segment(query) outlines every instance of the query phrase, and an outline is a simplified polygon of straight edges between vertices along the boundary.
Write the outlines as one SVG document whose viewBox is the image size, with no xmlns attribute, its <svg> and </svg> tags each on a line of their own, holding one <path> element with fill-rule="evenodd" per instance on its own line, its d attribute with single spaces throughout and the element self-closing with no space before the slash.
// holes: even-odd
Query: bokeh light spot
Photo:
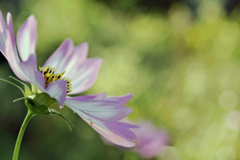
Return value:
<svg viewBox="0 0 240 160">
<path fill-rule="evenodd" d="M 227 116 L 227 117 L 225 121 L 227 125 L 228 128 L 235 131 L 239 131 L 240 129 L 240 112 L 238 111 L 234 111 L 230 112 Z"/>
<path fill-rule="evenodd" d="M 235 92 L 231 91 L 225 91 L 220 95 L 219 99 L 219 103 L 222 108 L 226 110 L 232 110 L 237 106 L 238 102 L 239 102 L 238 97 Z"/>
<path fill-rule="evenodd" d="M 217 160 L 234 160 L 236 156 L 233 147 L 227 146 L 223 146 L 220 148 L 219 149 L 216 154 Z"/>
</svg>

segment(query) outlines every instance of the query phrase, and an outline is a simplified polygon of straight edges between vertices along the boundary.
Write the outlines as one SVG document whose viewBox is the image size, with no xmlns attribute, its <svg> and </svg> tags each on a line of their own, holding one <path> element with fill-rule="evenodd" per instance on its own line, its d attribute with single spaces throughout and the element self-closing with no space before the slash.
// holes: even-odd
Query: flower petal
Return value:
<svg viewBox="0 0 240 160">
<path fill-rule="evenodd" d="M 68 38 L 63 42 L 62 43 L 58 48 L 47 60 L 44 65 L 44 66 L 48 66 L 48 65 L 52 67 L 53 68 L 55 68 L 58 73 L 65 71 L 65 66 L 67 63 L 71 64 L 70 60 L 69 62 L 68 60 L 71 55 L 72 52 L 74 47 L 72 40 Z"/>
<path fill-rule="evenodd" d="M 117 134 L 110 130 L 106 127 L 102 125 L 100 125 L 96 123 L 94 123 L 91 121 L 82 116 L 80 117 L 86 122 L 95 130 L 104 137 L 113 143 L 114 143 L 121 146 L 127 147 L 131 147 L 135 146 L 135 143 L 129 139 L 127 139 L 123 137 L 118 134 Z"/>
<path fill-rule="evenodd" d="M 71 54 L 72 55 L 69 55 L 66 59 L 62 59 L 62 61 L 58 63 L 63 63 L 64 65 L 64 66 L 66 73 L 66 77 L 70 77 L 73 78 L 73 76 L 79 71 L 75 69 L 79 67 L 77 66 L 81 66 L 86 59 L 87 58 L 88 50 L 88 45 L 87 43 L 83 43 L 75 47 L 74 48 Z M 76 73 L 74 72 L 75 70 L 76 72 Z"/>
<path fill-rule="evenodd" d="M 64 106 L 64 102 L 66 97 L 67 87 L 66 89 L 66 84 L 65 80 L 58 80 L 58 81 L 51 83 L 50 83 L 46 89 L 46 91 L 50 96 L 51 97 L 57 100 L 60 105 L 60 106 Z"/>
<path fill-rule="evenodd" d="M 8 29 L 4 31 L 1 35 L 2 39 L 2 44 L 5 43 L 5 45 L 6 46 L 2 47 L 3 56 L 4 55 L 8 61 L 9 64 L 11 68 L 17 77 L 24 81 L 29 82 L 30 82 L 29 78 L 27 77 L 21 68 L 20 63 L 21 63 L 19 58 L 18 55 L 16 48 L 14 34 L 13 26 L 12 22 L 12 18 L 10 13 L 7 13 L 7 23 Z"/>
<path fill-rule="evenodd" d="M 132 138 L 136 138 L 136 137 L 133 132 L 128 129 L 131 128 L 137 128 L 137 126 L 120 122 L 116 122 L 120 119 L 121 119 L 127 115 L 132 111 L 130 108 L 120 106 L 111 102 L 93 100 L 83 101 L 78 101 L 67 98 L 65 102 L 66 105 L 80 116 L 98 132 L 103 136 L 112 142 L 119 145 L 127 147 L 131 147 L 135 145 L 134 144 L 131 139 Z"/>
<path fill-rule="evenodd" d="M 37 22 L 34 16 L 32 14 L 24 23 L 20 28 L 17 34 L 17 43 L 20 56 L 22 60 L 23 61 L 27 61 L 31 54 L 35 54 L 36 50 L 37 36 L 38 38 L 37 31 Z"/>
<path fill-rule="evenodd" d="M 22 70 L 21 71 L 20 65 L 20 61 L 17 54 L 14 50 L 14 49 L 11 38 L 10 32 L 7 29 L 6 36 L 5 53 L 7 59 L 10 66 L 12 70 L 18 78 L 19 78 L 24 81 L 29 82 L 30 82 L 28 78 L 28 76 L 27 78 Z"/>
<path fill-rule="evenodd" d="M 133 94 L 125 94 L 127 95 L 119 96 L 111 96 L 106 98 L 106 101 L 116 103 L 119 105 L 125 105 L 133 96 Z"/>
<path fill-rule="evenodd" d="M 73 79 L 72 80 L 72 92 L 69 94 L 75 94 L 86 91 L 88 89 L 93 85 L 97 77 L 98 73 L 99 70 L 102 63 L 102 59 L 98 58 L 91 58 L 89 59 L 85 60 L 83 64 L 78 66 L 71 71 L 69 78 Z M 74 75 L 72 74 L 75 73 Z"/>
<path fill-rule="evenodd" d="M 5 21 L 1 11 L 0 9 L 0 50 L 3 54 L 5 57 L 5 49 L 6 35 L 6 31 L 8 28 Z"/>
<path fill-rule="evenodd" d="M 105 121 L 117 121 L 123 118 L 132 112 L 132 109 L 127 107 L 117 105 L 117 104 L 101 101 L 82 101 L 70 100 L 67 98 L 65 102 L 65 103 L 69 108 L 81 111 L 82 112 L 83 112 L 89 116 L 90 116 L 93 118 Z"/>
<path fill-rule="evenodd" d="M 7 34 L 8 30 L 6 30 L 0 33 L 0 49 L 1 53 L 6 57 L 4 58 L 8 58 L 6 56 L 6 42 Z"/>
<path fill-rule="evenodd" d="M 108 93 L 100 93 L 98 94 L 88 95 L 73 97 L 67 97 L 68 100 L 82 101 L 97 100 L 102 100 L 106 98 L 107 94 Z"/>
<path fill-rule="evenodd" d="M 41 73 L 42 72 L 37 71 L 36 67 L 36 63 L 37 59 L 36 58 L 36 54 L 31 54 L 29 58 L 26 62 L 20 62 L 20 64 L 19 65 L 24 74 L 29 80 L 29 82 L 33 83 L 33 84 L 39 88 L 39 89 L 44 90 L 45 86 L 45 80 Z"/>
<path fill-rule="evenodd" d="M 99 101 L 105 99 L 107 97 L 107 93 L 101 93 L 97 94 L 93 94 L 93 96 L 97 96 L 92 100 L 96 100 Z"/>
<path fill-rule="evenodd" d="M 144 158 L 146 159 L 150 159 L 156 157 L 160 153 L 163 151 L 164 147 L 168 145 L 169 143 L 169 138 L 166 131 L 162 129 L 160 129 L 153 125 L 151 122 L 147 121 L 141 121 L 141 122 L 137 124 L 141 126 L 142 127 L 136 130 L 135 131 L 136 134 L 138 138 L 135 142 L 136 142 L 137 146 L 133 149 L 137 152 Z"/>
<path fill-rule="evenodd" d="M 66 39 L 60 46 L 51 56 L 45 63 L 44 66 L 48 65 L 56 69 L 58 73 L 60 73 L 64 71 L 66 71 L 65 77 L 70 78 L 72 81 L 72 92 L 68 94 L 70 95 L 78 93 L 85 91 L 90 88 L 95 81 L 98 73 L 98 71 L 101 65 L 102 61 L 100 58 L 94 58 L 88 59 L 86 60 L 88 49 L 88 45 L 87 43 L 83 43 L 79 45 L 76 47 L 73 46 L 73 41 L 72 43 L 71 39 Z"/>
<path fill-rule="evenodd" d="M 11 13 L 8 12 L 7 15 L 7 21 L 8 29 L 10 33 L 11 40 L 14 53 L 17 55 L 17 52 L 15 43 L 14 30 L 13 26 Z"/>
<path fill-rule="evenodd" d="M 120 122 L 103 122 L 105 126 L 113 132 L 127 139 L 137 139 L 137 136 L 130 130 L 128 129 L 131 128 L 139 128 L 139 126 L 131 125 L 126 123 Z"/>
<path fill-rule="evenodd" d="M 83 43 L 78 46 L 74 47 L 72 40 L 68 38 L 68 39 L 65 40 L 53 54 L 49 58 L 45 63 L 44 66 L 45 66 L 49 65 L 57 70 L 57 72 L 61 72 L 66 71 L 66 77 L 70 76 L 69 75 L 69 73 L 73 73 L 71 71 L 79 65 L 82 65 L 83 61 L 86 59 L 88 50 L 88 45 L 87 43 Z"/>
<path fill-rule="evenodd" d="M 0 33 L 5 30 L 8 29 L 8 28 L 5 21 L 1 11 L 0 9 Z"/>
</svg>

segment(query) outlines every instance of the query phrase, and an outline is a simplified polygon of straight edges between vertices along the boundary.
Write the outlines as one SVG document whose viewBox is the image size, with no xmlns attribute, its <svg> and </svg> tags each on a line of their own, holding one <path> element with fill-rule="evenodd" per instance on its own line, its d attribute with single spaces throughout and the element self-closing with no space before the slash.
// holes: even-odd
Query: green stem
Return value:
<svg viewBox="0 0 240 160">
<path fill-rule="evenodd" d="M 18 160 L 18 157 L 21 144 L 24 133 L 27 126 L 30 120 L 34 115 L 31 111 L 28 110 L 28 112 L 26 116 L 19 132 L 18 137 L 16 142 L 14 151 L 13 155 L 13 159 L 11 160 Z"/>
</svg>

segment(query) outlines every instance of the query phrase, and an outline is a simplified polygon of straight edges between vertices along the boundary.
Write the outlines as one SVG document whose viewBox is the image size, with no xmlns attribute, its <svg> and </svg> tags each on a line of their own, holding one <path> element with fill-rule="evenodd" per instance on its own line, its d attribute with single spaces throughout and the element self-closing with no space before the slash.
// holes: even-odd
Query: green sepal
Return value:
<svg viewBox="0 0 240 160">
<path fill-rule="evenodd" d="M 38 115 L 44 115 L 48 114 L 49 111 L 48 110 L 46 106 L 42 105 L 36 106 L 36 105 L 32 99 L 25 99 L 25 103 L 28 108 L 33 114 Z"/>
<path fill-rule="evenodd" d="M 23 97 L 16 99 L 12 102 L 17 102 L 21 100 L 25 100 L 26 99 L 31 100 L 31 98 L 27 97 Z"/>
<path fill-rule="evenodd" d="M 14 83 L 11 82 L 3 79 L 1 77 L 0 80 L 8 83 L 18 88 L 19 89 L 20 89 L 24 96 L 26 96 L 24 90 L 19 86 Z"/>
<path fill-rule="evenodd" d="M 30 96 L 26 98 L 24 97 L 19 99 L 19 100 L 24 99 L 25 99 L 25 103 L 29 110 L 33 113 L 39 115 L 47 115 L 51 112 L 49 108 L 53 105 L 57 103 L 55 99 L 50 98 L 50 96 L 45 93 L 39 93 L 41 94 L 30 95 Z"/>
<path fill-rule="evenodd" d="M 8 76 L 19 83 L 21 83 L 24 87 L 26 96 L 28 96 L 32 94 L 32 93 L 28 85 L 21 81 L 11 76 Z"/>
<path fill-rule="evenodd" d="M 25 86 L 24 87 L 26 95 L 27 96 L 31 95 L 32 93 L 28 86 L 27 85 Z"/>
<path fill-rule="evenodd" d="M 55 104 L 57 104 L 59 103 L 55 100 L 57 99 L 51 98 L 47 93 L 41 92 L 43 93 L 37 93 L 31 96 L 28 97 L 31 97 L 35 104 L 35 106 L 45 105 L 46 106 L 50 108 L 51 107 Z"/>
<path fill-rule="evenodd" d="M 73 127 L 74 127 L 73 123 L 57 111 L 54 109 L 48 107 L 44 105 L 36 105 L 35 101 L 32 99 L 25 99 L 25 103 L 26 105 L 33 114 L 40 115 L 57 115 L 61 117 L 64 121 L 68 127 L 71 132 Z"/>
<path fill-rule="evenodd" d="M 33 85 L 32 86 L 32 92 L 28 85 L 21 81 L 11 76 L 8 76 L 11 78 L 16 81 L 20 83 L 24 86 L 25 92 L 24 91 L 22 88 L 14 83 L 11 82 L 0 78 L 0 80 L 8 83 L 20 89 L 24 96 L 24 97 L 19 98 L 14 100 L 13 102 L 16 102 L 21 100 L 25 100 L 25 103 L 29 110 L 33 115 L 56 115 L 62 118 L 67 126 L 71 132 L 73 127 L 74 127 L 73 123 L 57 111 L 57 110 L 50 108 L 51 107 L 54 105 L 58 105 L 58 102 L 53 98 L 52 98 L 47 94 L 38 90 L 38 88 Z"/>
<path fill-rule="evenodd" d="M 36 86 L 32 84 L 31 83 L 32 89 L 33 94 L 34 93 L 38 93 L 38 90 Z"/>
<path fill-rule="evenodd" d="M 57 115 L 61 117 L 64 121 L 68 127 L 71 132 L 73 127 L 74 129 L 74 124 L 69 120 L 57 111 L 54 109 L 50 109 L 51 112 L 48 113 L 52 115 Z"/>
</svg>

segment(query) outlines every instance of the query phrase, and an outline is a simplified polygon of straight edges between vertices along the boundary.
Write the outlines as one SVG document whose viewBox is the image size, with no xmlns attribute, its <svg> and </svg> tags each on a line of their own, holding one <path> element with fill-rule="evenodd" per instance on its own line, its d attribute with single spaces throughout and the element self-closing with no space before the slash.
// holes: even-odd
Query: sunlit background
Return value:
<svg viewBox="0 0 240 160">
<path fill-rule="evenodd" d="M 89 43 L 89 57 L 99 57 L 104 60 L 96 83 L 85 94 L 90 94 L 106 92 L 110 95 L 122 95 L 128 93 L 134 93 L 134 97 L 126 106 L 130 107 L 135 111 L 128 116 L 130 121 L 135 122 L 145 119 L 153 123 L 156 127 L 166 131 L 169 138 L 169 143 L 153 160 L 231 160 L 240 159 L 240 108 L 239 103 L 240 81 L 240 7 L 237 0 L 218 0 L 213 1 L 207 0 L 107 0 L 0 0 L 0 9 L 5 17 L 7 12 L 12 12 L 15 34 L 29 15 L 33 14 L 38 22 L 38 42 L 37 47 L 38 65 L 42 66 L 44 62 L 64 40 L 69 37 L 73 40 L 75 45 L 85 42 Z M 60 118 L 52 116 L 37 116 L 30 122 L 23 139 L 19 160 L 128 160 L 135 160 L 142 159 L 140 155 L 132 151 L 113 146 L 106 145 L 94 130 L 68 108 L 60 110 L 63 115 L 67 117 L 76 125 L 71 133 Z M 0 160 L 7 160 L 11 159 L 18 132 L 27 110 L 23 102 L 12 103 L 13 100 L 22 96 L 19 90 L 6 83 L 0 82 L 0 89 L 1 93 L 0 100 Z M 9 79 L 8 76 L 13 74 L 5 59 L 1 54 L 0 61 L 0 78 Z"/>
</svg>

